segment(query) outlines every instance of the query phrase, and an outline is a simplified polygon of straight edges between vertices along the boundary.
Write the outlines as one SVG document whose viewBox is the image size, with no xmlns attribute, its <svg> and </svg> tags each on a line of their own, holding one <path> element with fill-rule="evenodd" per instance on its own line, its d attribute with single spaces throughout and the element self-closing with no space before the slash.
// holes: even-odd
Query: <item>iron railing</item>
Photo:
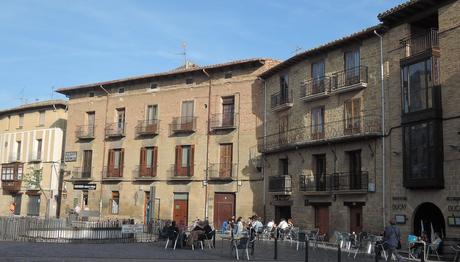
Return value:
<svg viewBox="0 0 460 262">
<path fill-rule="evenodd" d="M 213 114 L 211 115 L 210 124 L 211 129 L 231 129 L 236 127 L 236 114 L 232 112 L 230 113 L 225 113 Z"/>
<path fill-rule="evenodd" d="M 293 101 L 293 99 L 292 90 L 285 92 L 281 92 L 281 91 L 271 95 L 271 107 L 274 111 L 275 110 L 278 108 L 285 108 L 283 107 L 292 105 Z"/>
<path fill-rule="evenodd" d="M 93 139 L 95 135 L 95 125 L 80 125 L 76 127 L 75 135 L 77 139 Z"/>
<path fill-rule="evenodd" d="M 151 179 L 156 177 L 157 173 L 157 166 L 155 165 L 137 165 L 133 172 L 134 172 L 134 177 L 137 179 Z"/>
<path fill-rule="evenodd" d="M 123 167 L 117 168 L 104 166 L 102 172 L 102 179 L 105 180 L 119 180 L 123 178 Z"/>
<path fill-rule="evenodd" d="M 159 128 L 159 123 L 160 121 L 156 119 L 153 119 L 149 120 L 144 120 L 138 121 L 138 124 L 135 129 L 136 129 L 136 134 L 139 135 L 154 135 L 158 134 Z"/>
<path fill-rule="evenodd" d="M 288 193 L 292 192 L 292 180 L 291 176 L 287 175 L 283 175 L 279 176 L 270 176 L 269 179 L 269 192 L 274 193 Z"/>
<path fill-rule="evenodd" d="M 186 132 L 195 132 L 196 128 L 196 121 L 197 117 L 189 116 L 186 116 L 182 117 L 174 117 L 170 125 L 171 129 L 171 131 L 175 133 Z"/>
<path fill-rule="evenodd" d="M 105 132 L 106 137 L 120 137 L 125 135 L 125 129 L 126 123 L 124 122 L 117 122 L 113 123 L 109 123 L 106 125 Z"/>
<path fill-rule="evenodd" d="M 223 180 L 232 179 L 235 177 L 234 174 L 237 170 L 237 164 L 235 163 L 213 163 L 209 165 L 208 174 L 208 178 L 211 180 Z"/>
<path fill-rule="evenodd" d="M 331 92 L 331 80 L 329 76 L 324 76 L 322 77 L 316 78 L 312 78 L 303 82 L 302 83 L 302 90 L 301 97 L 305 99 L 311 97 L 325 95 Z"/>
<path fill-rule="evenodd" d="M 369 180 L 367 171 L 361 171 L 359 172 L 342 172 L 330 174 L 310 175 L 300 175 L 299 180 L 299 190 L 305 192 L 336 192 L 345 191 L 364 192 L 368 192 L 368 186 Z"/>
<path fill-rule="evenodd" d="M 92 173 L 92 166 L 91 168 L 87 168 L 75 167 L 72 171 L 71 175 L 71 179 L 74 180 L 87 180 L 91 179 Z"/>
<path fill-rule="evenodd" d="M 332 91 L 340 91 L 349 87 L 350 86 L 360 84 L 364 85 L 368 83 L 368 66 L 358 66 L 356 67 L 337 72 L 332 75 L 331 82 Z"/>
<path fill-rule="evenodd" d="M 359 117 L 343 119 L 338 121 L 331 121 L 327 122 L 322 125 L 312 125 L 291 129 L 285 132 L 282 132 L 269 135 L 265 137 L 265 149 L 264 146 L 264 138 L 262 137 L 258 139 L 258 148 L 259 152 L 263 152 L 275 150 L 288 146 L 297 146 L 302 144 L 315 143 L 322 141 L 326 141 L 342 139 L 350 139 L 362 136 L 375 136 L 380 135 L 381 125 L 381 118 L 377 115 L 363 115 Z"/>
<path fill-rule="evenodd" d="M 169 170 L 169 177 L 172 179 L 187 179 L 193 176 L 194 172 L 194 167 L 196 167 L 192 164 L 188 164 L 190 165 L 184 167 L 180 165 L 172 164 Z"/>
<path fill-rule="evenodd" d="M 430 49 L 439 48 L 439 38 L 437 29 L 431 29 L 424 34 L 414 35 L 400 40 L 401 47 L 404 48 L 403 57 L 401 58 L 405 58 L 416 55 Z"/>
</svg>

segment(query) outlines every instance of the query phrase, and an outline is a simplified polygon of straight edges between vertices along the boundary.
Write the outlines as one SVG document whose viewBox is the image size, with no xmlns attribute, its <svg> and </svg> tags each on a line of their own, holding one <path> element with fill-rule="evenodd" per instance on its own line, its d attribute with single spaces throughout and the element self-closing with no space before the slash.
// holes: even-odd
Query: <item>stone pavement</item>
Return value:
<svg viewBox="0 0 460 262">
<path fill-rule="evenodd" d="M 12 242 L 0 242 L 0 261 L 67 261 L 71 262 L 80 261 L 93 261 L 97 262 L 108 261 L 207 261 L 235 261 L 236 259 L 230 252 L 230 242 L 226 241 L 216 240 L 216 249 L 197 249 L 193 251 L 189 248 L 179 249 L 174 250 L 170 249 L 164 250 L 165 242 L 143 243 L 97 244 L 68 244 Z M 305 261 L 305 249 L 296 250 L 294 243 L 290 244 L 287 240 L 279 243 L 278 254 L 278 261 Z M 250 260 L 261 261 L 274 261 L 274 245 L 273 241 L 257 241 L 255 252 Z M 333 250 L 317 249 L 309 248 L 309 262 L 318 261 L 333 262 L 337 261 L 337 252 Z M 355 260 L 345 252 L 342 256 L 342 262 L 354 261 L 371 262 L 372 258 L 361 255 Z M 242 255 L 242 251 L 240 251 L 240 259 L 243 260 Z"/>
</svg>

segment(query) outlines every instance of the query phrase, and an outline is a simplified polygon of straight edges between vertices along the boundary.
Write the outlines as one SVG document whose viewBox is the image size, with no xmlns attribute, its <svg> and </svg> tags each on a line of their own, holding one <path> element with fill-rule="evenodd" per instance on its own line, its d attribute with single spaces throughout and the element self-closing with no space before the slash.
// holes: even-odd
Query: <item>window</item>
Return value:
<svg viewBox="0 0 460 262">
<path fill-rule="evenodd" d="M 194 82 L 193 78 L 186 78 L 185 83 L 189 85 L 189 84 L 193 84 Z"/>
<path fill-rule="evenodd" d="M 157 118 L 157 105 L 148 105 L 146 111 L 146 120 L 147 124 L 154 124 L 154 123 Z"/>
<path fill-rule="evenodd" d="M 81 173 L 82 178 L 91 178 L 92 164 L 92 150 L 84 150 L 83 153 L 83 158 L 82 171 L 82 175 Z"/>
<path fill-rule="evenodd" d="M 224 75 L 225 79 L 233 78 L 232 77 L 232 72 L 229 72 L 225 73 L 225 77 Z"/>
<path fill-rule="evenodd" d="M 344 53 L 344 61 L 345 77 L 345 81 L 346 85 L 350 85 L 354 84 L 359 83 L 360 79 L 360 51 L 359 49 L 355 49 Z"/>
<path fill-rule="evenodd" d="M 110 177 L 122 177 L 123 173 L 124 159 L 124 149 L 120 148 L 122 149 L 110 149 L 109 151 L 108 168 L 108 172 L 107 176 Z"/>
<path fill-rule="evenodd" d="M 19 114 L 19 119 L 18 128 L 23 128 L 24 120 L 24 114 Z"/>
<path fill-rule="evenodd" d="M 401 69 L 402 73 L 402 85 L 403 107 L 403 112 L 406 113 L 414 112 L 430 108 L 432 107 L 432 97 L 431 88 L 433 84 L 432 77 L 432 58 L 413 64 L 405 66 Z"/>
<path fill-rule="evenodd" d="M 288 75 L 281 75 L 280 78 L 280 102 L 281 104 L 289 102 L 289 88 L 288 79 Z"/>
<path fill-rule="evenodd" d="M 140 169 L 139 167 L 140 174 L 138 174 L 142 177 L 143 176 L 152 177 L 156 175 L 157 157 L 157 147 L 143 147 L 142 149 L 141 147 L 140 162 Z"/>
<path fill-rule="evenodd" d="M 37 125 L 41 126 L 44 126 L 45 124 L 45 111 L 39 111 L 39 124 Z"/>
<path fill-rule="evenodd" d="M 151 83 L 150 85 L 150 89 L 157 89 L 158 88 L 158 84 L 156 83 Z"/>
<path fill-rule="evenodd" d="M 181 115 L 180 123 L 181 127 L 181 130 L 191 130 L 193 129 L 194 109 L 194 101 L 184 101 L 182 102 Z"/>
<path fill-rule="evenodd" d="M 94 97 L 95 95 L 95 93 L 93 92 L 89 92 L 88 95 L 90 97 Z"/>
<path fill-rule="evenodd" d="M 345 101 L 344 106 L 344 133 L 345 135 L 349 135 L 356 134 L 361 132 L 361 98 L 356 98 Z"/>
<path fill-rule="evenodd" d="M 37 147 L 36 152 L 36 160 L 41 160 L 42 150 L 42 139 L 38 139 L 36 140 L 37 144 L 36 142 Z"/>
<path fill-rule="evenodd" d="M 220 144 L 220 158 L 219 173 L 219 177 L 231 177 L 232 175 L 232 162 L 233 148 L 233 144 Z"/>
<path fill-rule="evenodd" d="M 118 91 L 118 93 L 124 93 L 125 92 L 125 88 L 121 87 L 123 88 L 119 88 Z"/>
<path fill-rule="evenodd" d="M 1 180 L 5 181 L 9 181 L 22 180 L 23 170 L 23 164 L 21 163 L 12 163 L 10 164 L 4 164 L 2 165 L 1 176 Z"/>
<path fill-rule="evenodd" d="M 116 109 L 116 114 L 117 120 L 116 118 L 117 128 L 117 133 L 121 133 L 122 134 L 124 133 L 125 119 L 125 108 L 118 108 L 120 109 Z"/>
<path fill-rule="evenodd" d="M 235 101 L 234 96 L 229 96 L 227 97 L 222 97 L 222 114 L 223 112 L 222 119 L 222 126 L 234 126 L 234 117 L 235 105 Z"/>
<path fill-rule="evenodd" d="M 324 137 L 324 110 L 325 112 L 324 106 L 319 107 L 313 108 L 311 114 L 312 114 L 311 131 L 312 139 L 316 140 L 317 139 L 323 139 Z"/>
<path fill-rule="evenodd" d="M 16 161 L 20 161 L 21 159 L 21 151 L 22 143 L 21 141 L 17 141 L 16 144 Z"/>
<path fill-rule="evenodd" d="M 111 206 L 111 214 L 117 214 L 119 213 L 119 209 L 120 199 L 119 191 L 112 191 Z"/>
<path fill-rule="evenodd" d="M 325 91 L 325 78 L 324 80 L 325 72 L 325 65 L 324 61 L 318 61 L 320 62 L 313 63 L 311 66 L 311 73 L 313 81 L 312 92 L 312 94 L 315 94 L 320 93 Z"/>
<path fill-rule="evenodd" d="M 40 206 L 40 195 L 28 195 L 29 200 L 28 205 L 28 210 L 27 215 L 30 216 L 39 216 Z"/>
<path fill-rule="evenodd" d="M 288 159 L 286 158 L 281 158 L 283 159 L 279 159 L 279 175 L 281 176 L 285 176 L 289 175 L 288 164 Z"/>
<path fill-rule="evenodd" d="M 88 137 L 92 137 L 94 136 L 95 126 L 95 112 L 87 112 L 86 115 Z"/>
<path fill-rule="evenodd" d="M 176 154 L 175 175 L 178 176 L 193 176 L 194 166 L 194 145 L 180 145 L 176 146 Z"/>
</svg>

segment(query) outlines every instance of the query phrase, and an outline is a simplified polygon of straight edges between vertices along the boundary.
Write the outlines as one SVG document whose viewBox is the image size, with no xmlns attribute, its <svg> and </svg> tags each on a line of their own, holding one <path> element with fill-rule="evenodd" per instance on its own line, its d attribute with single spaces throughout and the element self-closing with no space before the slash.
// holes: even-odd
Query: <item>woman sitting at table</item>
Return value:
<svg viewBox="0 0 460 262">
<path fill-rule="evenodd" d="M 200 237 L 200 235 L 202 235 L 206 232 L 204 231 L 205 225 L 206 224 L 202 221 L 197 221 L 193 226 L 189 236 L 188 235 L 187 241 L 187 245 L 191 246 L 194 242 L 199 241 Z"/>
</svg>

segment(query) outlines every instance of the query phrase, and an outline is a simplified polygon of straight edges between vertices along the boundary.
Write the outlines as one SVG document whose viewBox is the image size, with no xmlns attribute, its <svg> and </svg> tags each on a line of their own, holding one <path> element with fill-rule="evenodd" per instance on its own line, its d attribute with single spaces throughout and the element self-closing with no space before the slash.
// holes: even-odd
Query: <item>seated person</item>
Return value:
<svg viewBox="0 0 460 262">
<path fill-rule="evenodd" d="M 192 227 L 190 234 L 187 239 L 187 245 L 191 245 L 190 246 L 195 242 L 200 240 L 200 235 L 202 235 L 205 233 L 204 228 L 205 228 L 205 224 L 204 221 L 199 221 L 198 219 Z"/>
<path fill-rule="evenodd" d="M 253 220 L 253 224 L 252 226 L 257 234 L 259 234 L 263 232 L 263 225 L 261 221 L 260 222 L 259 218 L 255 218 L 254 222 Z"/>
<path fill-rule="evenodd" d="M 172 221 L 171 225 L 169 226 L 167 232 L 168 230 L 168 238 L 171 240 L 175 240 L 177 236 L 179 233 L 179 229 L 176 224 L 176 221 Z"/>
<path fill-rule="evenodd" d="M 224 220 L 222 225 L 221 228 L 221 233 L 224 234 L 228 232 L 229 231 L 228 229 L 230 225 L 229 224 L 227 220 Z"/>
<path fill-rule="evenodd" d="M 159 229 L 159 239 L 162 240 L 166 240 L 168 237 L 168 229 L 170 226 L 170 222 L 169 220 L 167 221 L 166 222 L 164 226 L 160 231 Z"/>
</svg>

